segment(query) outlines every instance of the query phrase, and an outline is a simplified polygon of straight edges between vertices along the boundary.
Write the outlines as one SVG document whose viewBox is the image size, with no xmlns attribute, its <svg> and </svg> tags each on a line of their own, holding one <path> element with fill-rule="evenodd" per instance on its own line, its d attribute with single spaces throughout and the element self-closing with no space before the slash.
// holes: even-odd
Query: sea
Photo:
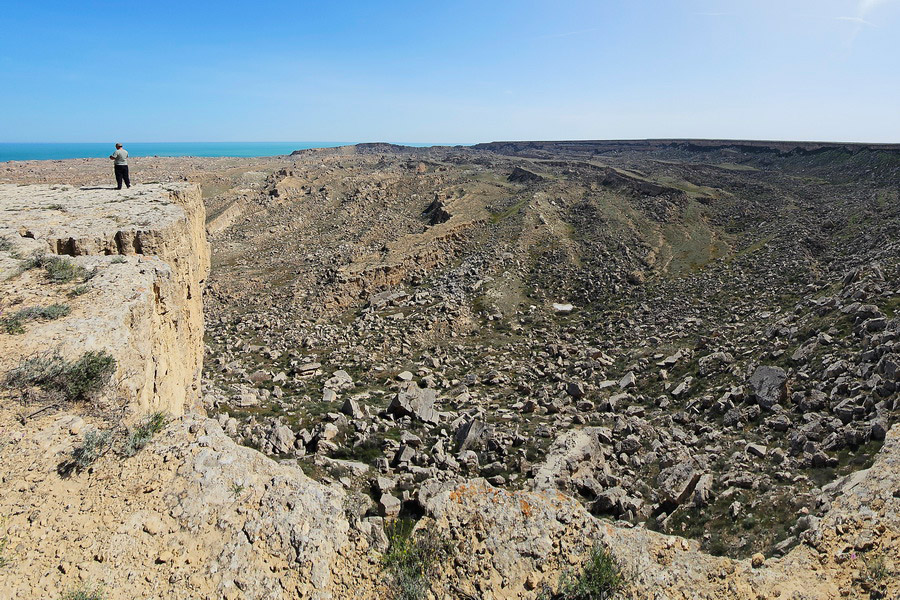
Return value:
<svg viewBox="0 0 900 600">
<path fill-rule="evenodd" d="M 315 148 L 344 146 L 355 142 L 129 142 L 123 139 L 122 144 L 132 157 L 162 156 L 167 157 L 184 156 L 207 157 L 254 157 L 287 155 L 296 150 Z M 31 160 L 57 160 L 79 158 L 106 158 L 115 150 L 114 142 L 109 143 L 0 143 L 0 162 Z M 435 144 L 412 143 L 407 145 L 419 147 L 427 147 Z"/>
</svg>

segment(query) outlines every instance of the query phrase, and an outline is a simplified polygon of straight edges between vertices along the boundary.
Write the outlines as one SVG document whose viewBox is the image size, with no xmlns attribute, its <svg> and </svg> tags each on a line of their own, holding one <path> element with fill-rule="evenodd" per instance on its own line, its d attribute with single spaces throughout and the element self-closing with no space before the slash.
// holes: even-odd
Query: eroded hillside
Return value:
<svg viewBox="0 0 900 600">
<path fill-rule="evenodd" d="M 389 598 L 395 591 L 385 557 L 396 544 L 390 523 L 397 517 L 442 540 L 442 558 L 421 582 L 437 598 L 533 598 L 556 587 L 561 572 L 581 566 L 592 548 L 606 548 L 628 574 L 630 593 L 663 598 L 785 598 L 892 597 L 900 568 L 900 477 L 897 418 L 900 371 L 898 154 L 893 148 L 776 144 L 538 142 L 427 149 L 366 145 L 261 159 L 134 159 L 135 182 L 193 180 L 202 186 L 213 267 L 207 279 L 200 199 L 193 186 L 141 183 L 130 192 L 94 189 L 109 176 L 103 161 L 6 164 L 1 180 L 69 185 L 3 186 L 2 270 L 3 466 L 0 597 L 57 597 L 66 589 L 103 583 L 111 597 Z M 110 377 L 101 391 L 71 385 L 72 374 Z M 199 378 L 201 287 L 207 328 L 203 382 Z M 44 380 L 22 368 L 54 367 Z M 195 413 L 198 387 L 209 419 Z"/>
</svg>

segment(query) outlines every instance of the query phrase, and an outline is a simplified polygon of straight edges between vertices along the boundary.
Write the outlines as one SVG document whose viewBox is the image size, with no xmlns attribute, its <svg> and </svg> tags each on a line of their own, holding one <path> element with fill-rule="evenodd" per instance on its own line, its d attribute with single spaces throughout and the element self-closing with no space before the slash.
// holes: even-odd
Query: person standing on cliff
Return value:
<svg viewBox="0 0 900 600">
<path fill-rule="evenodd" d="M 129 170 L 127 161 L 128 153 L 123 147 L 121 143 L 115 143 L 116 151 L 108 157 L 114 161 L 114 170 L 117 183 L 117 189 L 121 190 L 122 188 L 123 180 L 128 189 L 130 186 Z"/>
</svg>

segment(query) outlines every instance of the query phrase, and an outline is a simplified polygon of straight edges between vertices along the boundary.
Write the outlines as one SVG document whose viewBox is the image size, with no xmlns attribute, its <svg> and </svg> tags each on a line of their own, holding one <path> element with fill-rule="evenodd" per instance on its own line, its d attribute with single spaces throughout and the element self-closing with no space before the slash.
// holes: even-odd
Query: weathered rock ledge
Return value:
<svg viewBox="0 0 900 600">
<path fill-rule="evenodd" d="M 64 406 L 37 414 L 20 403 L 15 390 L 5 390 L 0 398 L 0 537 L 6 537 L 6 566 L 0 568 L 0 598 L 55 598 L 78 583 L 105 583 L 108 598 L 386 598 L 378 552 L 385 543 L 376 519 L 361 519 L 344 489 L 312 481 L 297 468 L 235 444 L 215 421 L 188 411 L 131 459 L 108 453 L 87 470 L 64 478 L 56 471 L 89 427 L 117 426 L 94 406 Z M 189 185 L 143 186 L 130 192 L 54 188 L 50 186 L 0 186 L 1 234 L 13 247 L 0 252 L 0 308 L 4 313 L 22 306 L 69 302 L 73 312 L 58 320 L 29 322 L 23 336 L 0 332 L 0 372 L 5 372 L 23 357 L 57 347 L 69 357 L 88 349 L 103 349 L 117 357 L 118 371 L 104 404 L 126 408 L 126 416 L 161 409 L 179 416 L 197 400 L 203 331 L 200 291 L 209 263 L 199 188 Z M 811 519 L 803 543 L 783 558 L 755 565 L 700 553 L 695 542 L 594 519 L 579 502 L 546 486 L 540 491 L 508 492 L 476 479 L 426 486 L 418 502 L 457 551 L 433 585 L 438 598 L 534 599 L 543 583 L 554 584 L 562 570 L 576 568 L 593 542 L 604 542 L 633 574 L 637 598 L 840 598 L 859 588 L 860 564 L 855 552 L 878 550 L 895 569 L 900 559 L 900 427 L 893 427 L 873 466 L 841 482 L 842 491 L 823 520 Z M 53 283 L 37 268 L 18 273 L 19 259 L 35 251 L 70 254 L 76 263 L 95 273 L 81 296 L 67 296 L 75 284 Z M 900 583 L 887 581 L 887 598 L 896 596 Z"/>
</svg>

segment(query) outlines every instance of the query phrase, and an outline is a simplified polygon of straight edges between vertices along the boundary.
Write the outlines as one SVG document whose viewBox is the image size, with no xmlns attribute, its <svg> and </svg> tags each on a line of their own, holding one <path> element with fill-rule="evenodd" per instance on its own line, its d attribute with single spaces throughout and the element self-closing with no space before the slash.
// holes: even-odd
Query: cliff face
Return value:
<svg viewBox="0 0 900 600">
<path fill-rule="evenodd" d="M 28 322 L 26 334 L 0 336 L 0 367 L 5 371 L 27 356 L 56 348 L 69 359 L 89 350 L 105 350 L 117 360 L 114 392 L 136 415 L 159 409 L 178 416 L 188 407 L 198 407 L 203 332 L 202 287 L 209 270 L 209 249 L 204 230 L 205 213 L 198 185 L 147 185 L 123 192 L 103 189 L 73 189 L 62 186 L 0 186 L 0 206 L 4 215 L 0 235 L 9 246 L 0 265 L 2 310 L 5 316 L 27 307 L 64 304 L 72 311 L 60 320 Z M 24 269 L 25 261 L 12 259 L 43 255 L 62 255 L 80 272 L 69 281 L 57 281 L 41 268 Z"/>
</svg>

